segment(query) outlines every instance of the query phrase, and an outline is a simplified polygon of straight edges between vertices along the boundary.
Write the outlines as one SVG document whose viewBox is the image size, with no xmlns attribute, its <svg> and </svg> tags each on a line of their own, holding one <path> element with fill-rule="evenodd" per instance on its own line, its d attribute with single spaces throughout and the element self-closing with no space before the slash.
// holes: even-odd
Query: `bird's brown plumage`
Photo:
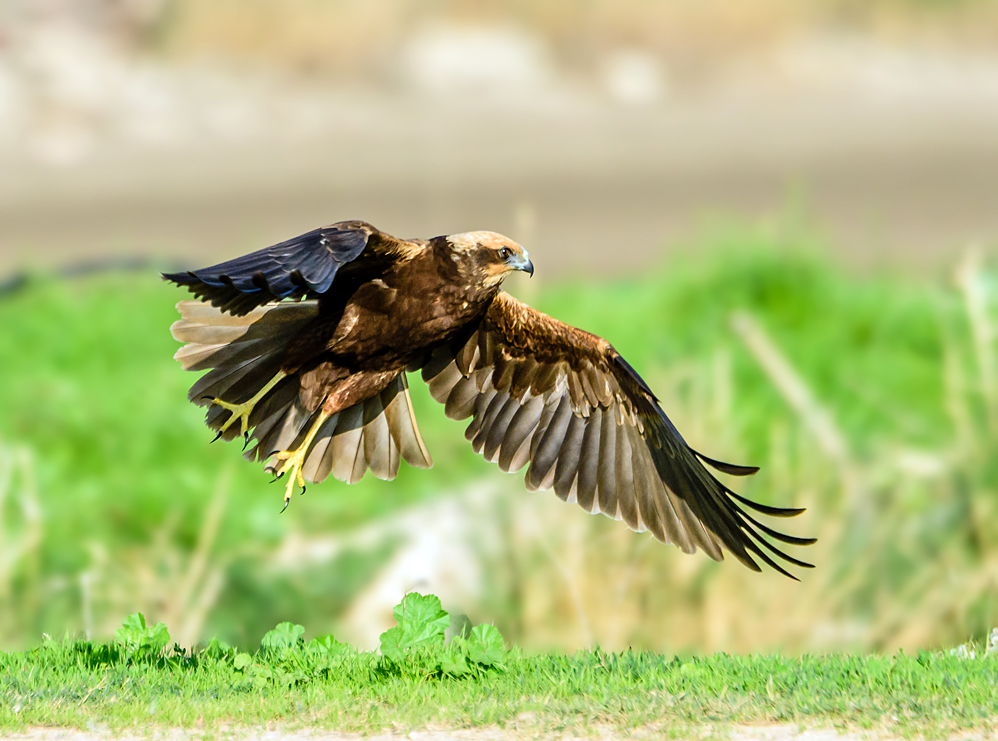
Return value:
<svg viewBox="0 0 998 741">
<path fill-rule="evenodd" d="M 607 341 L 542 314 L 501 291 L 502 278 L 511 270 L 534 270 L 523 248 L 500 235 L 485 231 L 408 242 L 387 235 L 363 222 L 343 222 L 204 270 L 165 275 L 204 300 L 180 302 L 181 320 L 172 327 L 175 338 L 188 343 L 176 355 L 188 370 L 212 369 L 191 388 L 190 401 L 209 407 L 206 423 L 228 440 L 239 435 L 226 406 L 246 404 L 247 458 L 265 460 L 275 451 L 303 448 L 303 478 L 320 482 L 329 475 L 353 483 L 369 469 L 379 478 L 394 478 L 401 458 L 418 467 L 432 464 L 409 404 L 406 371 L 418 371 L 452 419 L 472 418 L 466 433 L 475 450 L 507 472 L 525 467 L 528 489 L 547 489 L 593 513 L 600 512 L 690 552 L 700 548 L 717 561 L 725 548 L 752 569 L 759 570 L 755 558 L 790 576 L 772 557 L 806 567 L 762 536 L 800 546 L 814 541 L 776 532 L 750 516 L 745 507 L 773 516 L 792 516 L 801 511 L 759 505 L 735 494 L 708 471 L 704 464 L 733 475 L 748 475 L 757 469 L 720 463 L 692 451 L 660 408 L 652 390 Z"/>
</svg>

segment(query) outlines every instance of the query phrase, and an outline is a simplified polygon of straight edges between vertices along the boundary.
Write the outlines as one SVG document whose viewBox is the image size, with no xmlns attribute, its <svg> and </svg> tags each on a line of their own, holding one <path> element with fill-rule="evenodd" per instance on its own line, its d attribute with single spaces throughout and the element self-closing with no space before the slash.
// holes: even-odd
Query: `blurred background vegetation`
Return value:
<svg viewBox="0 0 998 741">
<path fill-rule="evenodd" d="M 436 592 L 450 611 L 496 624 L 525 648 L 646 647 L 667 651 L 918 649 L 983 637 L 998 621 L 998 311 L 992 245 L 998 222 L 998 4 L 989 0 L 845 0 L 501 2 L 378 0 L 9 0 L 0 14 L 0 649 L 31 645 L 45 632 L 109 636 L 125 615 L 140 610 L 186 644 L 215 636 L 248 647 L 281 619 L 371 647 L 406 589 Z M 424 236 L 480 228 L 504 231 L 531 250 L 539 276 L 508 287 L 540 309 L 609 338 L 644 375 L 693 446 L 721 459 L 763 466 L 738 491 L 766 503 L 809 508 L 790 528 L 821 539 L 801 556 L 818 564 L 800 583 L 679 552 L 523 485 L 482 462 L 418 382 L 412 384 L 419 421 L 437 466 L 429 472 L 404 469 L 397 481 L 317 485 L 280 516 L 281 492 L 231 445 L 216 444 L 184 396 L 194 377 L 179 370 L 168 331 L 180 294 L 157 280 L 156 268 L 196 267 L 345 218 L 366 218 L 392 234 Z"/>
</svg>

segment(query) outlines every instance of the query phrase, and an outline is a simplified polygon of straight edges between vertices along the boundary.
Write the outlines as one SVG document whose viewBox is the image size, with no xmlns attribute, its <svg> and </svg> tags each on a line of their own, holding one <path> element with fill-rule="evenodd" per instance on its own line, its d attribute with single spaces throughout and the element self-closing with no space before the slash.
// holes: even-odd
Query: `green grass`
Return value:
<svg viewBox="0 0 998 741">
<path fill-rule="evenodd" d="M 695 447 L 722 459 L 763 465 L 762 474 L 736 484 L 748 497 L 783 506 L 808 505 L 810 511 L 792 526 L 797 534 L 822 536 L 818 545 L 800 555 L 819 563 L 799 588 L 772 575 L 752 576 L 731 560 L 720 565 L 650 543 L 615 523 L 554 502 L 545 549 L 516 530 L 522 510 L 510 512 L 508 521 L 482 519 L 483 537 L 501 527 L 511 549 L 488 572 L 487 602 L 477 604 L 476 620 L 493 621 L 523 647 L 589 644 L 578 617 L 583 609 L 593 636 L 616 635 L 602 643 L 665 650 L 863 648 L 935 648 L 986 635 L 998 620 L 993 578 L 998 542 L 998 434 L 987 426 L 988 398 L 962 296 L 947 285 L 887 276 L 856 277 L 797 247 L 808 239 L 742 229 L 715 236 L 701 255 L 629 281 L 546 286 L 534 302 L 541 310 L 609 338 L 663 398 L 663 406 Z M 418 380 L 412 384 L 416 414 L 436 465 L 432 472 L 404 468 L 394 483 L 368 477 L 351 488 L 332 481 L 311 488 L 280 516 L 282 490 L 256 465 L 241 460 L 236 444 L 210 444 L 202 413 L 184 400 L 194 376 L 170 359 L 177 346 L 167 331 L 183 293 L 148 275 L 126 275 L 41 283 L 0 301 L 0 596 L 0 648 L 32 646 L 42 633 L 109 635 L 125 615 L 139 608 L 157 618 L 194 614 L 202 597 L 206 614 L 195 639 L 215 635 L 235 645 L 251 646 L 268 627 L 285 620 L 337 632 L 341 616 L 399 546 L 392 538 L 290 573 L 267 568 L 277 550 L 293 540 L 343 533 L 482 480 L 503 481 L 511 491 L 520 487 L 471 452 L 460 423 L 449 421 Z M 752 315 L 823 407 L 846 443 L 847 461 L 831 459 L 730 324 L 736 310 Z M 914 474 L 895 461 L 908 450 L 929 458 L 933 474 Z M 625 572 L 631 585 L 618 602 L 604 598 Z M 990 317 L 995 309 L 992 273 L 983 272 Z M 553 563 L 549 553 L 580 553 L 578 564 Z M 839 630 L 824 643 L 814 638 L 815 625 Z M 567 566 L 576 569 L 573 595 L 564 584 Z M 586 538 L 565 541 L 579 522 Z M 220 578 L 217 594 L 206 588 L 213 572 Z"/>
<path fill-rule="evenodd" d="M 591 731 L 594 726 L 676 733 L 741 722 L 788 722 L 804 726 L 831 725 L 935 736 L 961 731 L 994 729 L 998 712 L 998 654 L 977 646 L 978 658 L 922 651 L 916 656 L 753 656 L 666 657 L 650 652 L 605 653 L 597 649 L 568 655 L 529 655 L 506 647 L 494 626 L 481 626 L 444 642 L 449 619 L 436 597 L 410 593 L 394 612 L 400 624 L 381 635 L 381 652 L 359 652 L 328 635 L 304 641 L 304 627 L 285 622 L 267 633 L 254 653 L 241 652 L 215 640 L 196 652 L 172 646 L 166 625 L 150 626 L 138 613 L 125 620 L 113 643 L 47 640 L 34 651 L 0 654 L 0 729 L 20 731 L 39 724 L 83 728 L 103 725 L 113 730 L 274 725 L 369 732 L 489 726 L 540 731 Z"/>
</svg>

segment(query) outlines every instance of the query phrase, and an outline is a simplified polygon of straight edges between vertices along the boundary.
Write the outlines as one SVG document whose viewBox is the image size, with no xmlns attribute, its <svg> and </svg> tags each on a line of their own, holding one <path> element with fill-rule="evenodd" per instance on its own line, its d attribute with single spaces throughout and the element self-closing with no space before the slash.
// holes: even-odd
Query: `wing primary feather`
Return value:
<svg viewBox="0 0 998 741">
<path fill-rule="evenodd" d="M 802 546 L 811 545 L 817 542 L 817 538 L 811 537 L 810 538 L 794 536 L 777 531 L 760 522 L 732 502 L 731 506 L 741 516 L 768 536 L 785 543 L 792 545 L 798 545 Z"/>
<path fill-rule="evenodd" d="M 781 566 L 749 539 L 745 540 L 745 547 L 749 550 L 764 563 L 783 575 L 795 581 L 801 581 Z M 761 571 L 761 568 L 748 556 L 748 560 L 752 565 L 754 571 Z M 742 562 L 748 565 L 743 559 Z"/>
<path fill-rule="evenodd" d="M 791 564 L 805 568 L 814 568 L 813 564 L 808 563 L 795 558 L 787 554 L 766 540 L 748 524 L 740 521 L 740 517 L 736 515 L 736 519 L 740 522 L 742 532 L 750 536 L 762 546 L 775 555 Z M 746 539 L 746 545 L 752 542 Z"/>
<path fill-rule="evenodd" d="M 760 470 L 759 467 L 739 465 L 722 462 L 708 457 L 691 448 L 690 449 L 693 453 L 702 460 L 714 468 L 726 474 L 737 476 L 747 476 L 755 474 Z"/>
<path fill-rule="evenodd" d="M 722 484 L 720 485 L 724 492 L 738 501 L 754 510 L 766 515 L 783 518 L 795 517 L 806 511 L 806 508 L 780 508 L 762 504 L 748 499 L 737 494 Z"/>
</svg>

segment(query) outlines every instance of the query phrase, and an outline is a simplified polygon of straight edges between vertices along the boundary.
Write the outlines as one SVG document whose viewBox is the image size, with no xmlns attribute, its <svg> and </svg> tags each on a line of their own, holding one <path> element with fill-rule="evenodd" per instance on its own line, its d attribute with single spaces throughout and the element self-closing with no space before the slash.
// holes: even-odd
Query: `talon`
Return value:
<svg viewBox="0 0 998 741">
<path fill-rule="evenodd" d="M 205 395 L 201 397 L 201 400 L 208 399 L 213 401 L 217 398 L 216 397 L 211 395 Z"/>
<path fill-rule="evenodd" d="M 212 440 L 211 443 L 213 443 L 221 438 L 224 432 L 224 429 L 220 429 L 217 434 Z"/>
<path fill-rule="evenodd" d="M 243 433 L 244 440 L 244 444 L 242 450 L 245 451 L 248 446 L 250 441 L 250 437 L 248 431 L 247 431 Z"/>
<path fill-rule="evenodd" d="M 275 451 L 268 458 L 274 458 L 278 465 L 273 469 L 276 476 L 275 481 L 289 474 L 285 492 L 285 506 L 282 512 L 287 508 L 296 484 L 300 487 L 302 495 L 306 491 L 306 485 L 302 470 L 308 452 L 313 440 L 321 427 L 330 415 L 321 410 L 301 445 L 292 451 Z"/>
<path fill-rule="evenodd" d="M 300 493 L 300 495 L 304 495 L 304 494 L 306 491 L 306 486 L 304 485 L 302 485 Z"/>
<path fill-rule="evenodd" d="M 290 498 L 285 498 L 284 503 L 284 507 L 282 508 L 280 513 L 283 514 L 286 509 L 287 509 L 290 502 Z"/>
</svg>

